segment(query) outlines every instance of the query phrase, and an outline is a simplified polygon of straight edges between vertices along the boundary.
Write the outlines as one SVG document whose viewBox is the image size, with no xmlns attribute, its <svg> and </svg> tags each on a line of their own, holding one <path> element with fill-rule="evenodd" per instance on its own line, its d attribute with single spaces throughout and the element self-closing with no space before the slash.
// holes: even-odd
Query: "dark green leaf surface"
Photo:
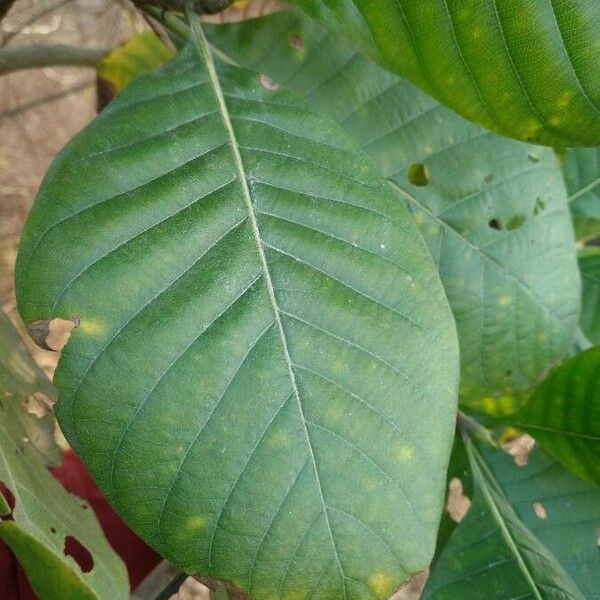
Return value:
<svg viewBox="0 0 600 600">
<path fill-rule="evenodd" d="M 469 119 L 492 130 L 518 139 L 562 147 L 600 145 L 600 29 L 600 3 L 594 0 L 429 0 L 422 2 L 411 0 L 356 0 L 349 2 L 334 0 L 294 0 L 334 32 L 343 32 L 351 43 L 359 47 L 393 71 L 406 77 L 443 103 Z"/>
<path fill-rule="evenodd" d="M 552 553 L 573 579 L 587 600 L 600 600 L 600 553 L 598 549 L 598 542 L 600 535 L 600 489 L 572 475 L 542 449 L 535 447 L 529 456 L 528 466 L 518 468 L 511 457 L 502 452 L 486 452 L 485 456 L 489 466 L 493 471 L 515 511 L 523 523 Z"/>
<path fill-rule="evenodd" d="M 401 199 L 407 202 L 437 263 L 458 326 L 461 349 L 461 392 L 465 400 L 530 388 L 570 347 L 580 308 L 579 282 L 572 228 L 561 173 L 552 151 L 500 138 L 468 123 L 406 82 L 374 65 L 297 11 L 282 13 L 238 25 L 220 26 L 210 30 L 212 42 L 235 59 L 306 97 L 311 103 L 337 120 L 373 159 Z M 427 185 L 414 185 L 408 180 L 413 177 L 430 179 Z"/>
<path fill-rule="evenodd" d="M 582 278 L 582 310 L 580 320 L 580 327 L 588 339 L 595 345 L 600 345 L 600 249 L 596 248 L 590 248 L 582 250 L 579 254 L 578 260 Z"/>
<path fill-rule="evenodd" d="M 578 239 L 589 239 L 600 235 L 600 148 L 585 149 L 579 148 L 573 148 L 566 153 L 563 166 L 566 183 L 569 194 L 569 202 Z"/>
<path fill-rule="evenodd" d="M 575 356 L 559 367 L 553 370 L 540 386 L 534 391 L 529 400 L 519 412 L 506 420 L 513 425 L 531 434 L 552 454 L 569 469 L 579 476 L 600 485 L 600 348 L 592 348 Z"/>
<path fill-rule="evenodd" d="M 455 530 L 438 561 L 423 593 L 422 600 L 455 600 L 462 598 L 473 600 L 504 600 L 509 599 L 562 600 L 571 599 L 584 600 L 584 596 L 560 563 L 520 519 L 489 463 L 490 457 L 501 452 L 488 449 L 482 450 L 467 441 L 467 450 L 474 479 L 475 491 L 472 505 L 465 518 Z"/>
<path fill-rule="evenodd" d="M 59 451 L 52 439 L 52 420 L 48 418 L 39 419 L 27 411 L 21 402 L 37 392 L 53 397 L 52 388 L 26 351 L 14 329 L 4 314 L 0 312 L 0 481 L 10 492 L 14 507 L 0 491 L 0 539 L 7 543 L 22 565 L 34 591 L 40 600 L 126 600 L 129 596 L 129 586 L 125 567 L 106 541 L 92 511 L 78 499 L 66 492 L 47 470 L 46 465 L 49 461 L 55 462 Z M 90 553 L 94 563 L 91 571 L 84 573 L 74 559 L 64 554 L 66 536 L 74 536 Z"/>
<path fill-rule="evenodd" d="M 459 479 L 461 483 L 463 494 L 469 498 L 473 497 L 473 482 L 469 462 L 464 443 L 458 430 L 455 436 L 447 474 L 446 485 L 447 495 L 446 510 L 444 510 L 438 532 L 436 550 L 432 568 L 443 551 L 449 540 L 451 535 L 458 525 L 457 521 L 453 519 L 448 510 L 448 502 L 450 498 L 450 485 L 453 479 Z"/>
<path fill-rule="evenodd" d="M 45 180 L 25 232 L 18 263 L 17 283 L 20 309 L 26 321 L 62 315 L 80 316 L 81 322 L 63 353 L 56 378 L 61 395 L 57 410 L 65 435 L 84 458 L 112 503 L 131 526 L 165 556 L 187 570 L 230 580 L 256 599 L 303 597 L 314 599 L 387 598 L 400 583 L 428 565 L 434 552 L 456 410 L 458 358 L 454 325 L 435 266 L 409 214 L 369 162 L 334 123 L 311 112 L 305 104 L 286 92 L 264 88 L 255 74 L 224 66 L 214 71 L 209 53 L 188 51 L 158 71 L 134 81 L 100 117 L 64 150 Z"/>
</svg>

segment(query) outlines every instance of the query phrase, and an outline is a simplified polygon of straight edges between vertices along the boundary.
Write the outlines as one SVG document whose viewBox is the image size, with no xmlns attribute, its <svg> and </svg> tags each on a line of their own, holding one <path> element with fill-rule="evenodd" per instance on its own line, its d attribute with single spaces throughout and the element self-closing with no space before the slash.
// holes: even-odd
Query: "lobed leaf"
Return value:
<svg viewBox="0 0 600 600">
<path fill-rule="evenodd" d="M 26 321 L 78 315 L 81 321 L 63 352 L 55 380 L 61 393 L 57 411 L 62 428 L 120 514 L 151 546 L 186 570 L 225 579 L 255 598 L 387 598 L 401 582 L 427 567 L 433 555 L 456 410 L 458 351 L 453 321 L 435 267 L 408 213 L 366 158 L 332 121 L 317 115 L 290 93 L 261 85 L 256 75 L 228 65 L 215 65 L 200 31 L 195 32 L 197 44 L 157 71 L 136 80 L 91 125 L 69 144 L 48 172 L 25 230 L 17 267 L 18 304 Z"/>
</svg>

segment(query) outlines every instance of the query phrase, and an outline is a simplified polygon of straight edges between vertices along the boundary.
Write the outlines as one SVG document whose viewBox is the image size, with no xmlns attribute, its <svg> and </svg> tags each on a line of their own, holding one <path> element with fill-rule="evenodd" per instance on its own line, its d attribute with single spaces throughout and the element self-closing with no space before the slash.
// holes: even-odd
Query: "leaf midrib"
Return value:
<svg viewBox="0 0 600 600">
<path fill-rule="evenodd" d="M 465 446 L 471 465 L 474 466 L 479 473 L 479 486 L 485 498 L 487 504 L 493 516 L 501 531 L 502 536 L 513 554 L 521 571 L 537 600 L 543 600 L 543 597 L 521 553 L 517 544 L 492 496 L 487 484 L 482 468 L 485 464 L 482 458 L 478 453 L 473 444 L 467 439 Z M 486 475 L 491 476 L 489 472 Z M 477 476 L 477 472 L 473 473 Z"/>
<path fill-rule="evenodd" d="M 190 25 L 193 43 L 206 67 L 209 78 L 227 134 L 249 218 L 254 239 L 258 250 L 267 292 L 273 312 L 292 389 L 293 394 L 296 399 L 303 429 L 306 439 L 310 457 L 312 463 L 324 517 L 331 541 L 333 551 L 341 578 L 345 599 L 347 598 L 346 579 L 340 560 L 335 542 L 323 493 L 322 486 L 310 437 L 287 341 L 281 318 L 281 314 L 276 297 L 265 253 L 258 223 L 239 146 L 211 51 L 196 14 L 192 10 L 189 0 L 186 4 L 186 12 Z"/>
</svg>

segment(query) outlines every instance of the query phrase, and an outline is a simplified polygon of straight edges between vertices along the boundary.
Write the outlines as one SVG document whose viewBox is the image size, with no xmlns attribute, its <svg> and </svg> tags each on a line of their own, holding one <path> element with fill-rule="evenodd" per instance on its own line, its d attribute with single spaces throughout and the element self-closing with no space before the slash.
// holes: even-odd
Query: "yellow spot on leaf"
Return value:
<svg viewBox="0 0 600 600">
<path fill-rule="evenodd" d="M 191 516 L 187 521 L 187 528 L 191 530 L 198 530 L 203 529 L 206 525 L 206 518 L 201 515 Z"/>
<path fill-rule="evenodd" d="M 530 121 L 526 121 L 525 126 L 522 132 L 523 138 L 527 139 L 535 136 L 543 127 L 541 123 L 533 119 L 528 120 Z"/>
<path fill-rule="evenodd" d="M 370 587 L 378 598 L 388 598 L 394 590 L 395 584 L 394 579 L 388 574 L 382 572 L 378 572 L 373 574 L 369 577 L 368 582 Z"/>
<path fill-rule="evenodd" d="M 403 462 L 412 460 L 414 457 L 414 448 L 406 444 L 404 444 L 399 447 L 397 456 L 399 461 Z"/>
<path fill-rule="evenodd" d="M 499 298 L 498 303 L 498 304 L 502 306 L 506 306 L 511 304 L 513 300 L 511 295 L 504 295 Z"/>
<path fill-rule="evenodd" d="M 285 431 L 278 430 L 274 432 L 269 438 L 269 444 L 277 448 L 283 448 L 289 446 L 289 437 Z"/>
<path fill-rule="evenodd" d="M 367 491 L 373 491 L 375 490 L 377 486 L 377 481 L 374 479 L 369 477 L 364 479 L 364 489 Z"/>
<path fill-rule="evenodd" d="M 97 335 L 102 333 L 105 331 L 106 327 L 105 323 L 101 321 L 87 318 L 81 320 L 79 327 L 79 331 L 84 334 L 91 335 Z"/>
<path fill-rule="evenodd" d="M 567 107 L 572 101 L 574 97 L 574 92 L 570 90 L 569 90 L 565 92 L 560 96 L 558 103 L 559 108 L 563 109 Z"/>
<path fill-rule="evenodd" d="M 341 420 L 344 415 L 344 411 L 341 405 L 333 403 L 331 403 L 327 410 L 327 415 L 329 420 L 336 422 Z"/>
</svg>

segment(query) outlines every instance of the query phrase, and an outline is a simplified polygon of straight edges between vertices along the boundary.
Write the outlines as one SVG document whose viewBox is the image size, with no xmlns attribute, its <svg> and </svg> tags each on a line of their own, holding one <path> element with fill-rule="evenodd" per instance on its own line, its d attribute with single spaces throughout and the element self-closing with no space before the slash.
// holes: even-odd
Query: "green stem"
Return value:
<svg viewBox="0 0 600 600">
<path fill-rule="evenodd" d="M 32 45 L 32 46 L 9 48 L 0 48 L 0 75 L 20 70 L 51 66 L 94 66 L 111 51 L 106 48 L 86 48 L 64 45 Z"/>
<path fill-rule="evenodd" d="M 457 422 L 459 429 L 463 435 L 481 442 L 498 449 L 498 445 L 492 436 L 490 431 L 475 419 L 460 411 L 459 410 L 457 417 Z"/>
<path fill-rule="evenodd" d="M 579 326 L 575 333 L 575 346 L 577 351 L 581 352 L 593 347 L 592 343 L 583 332 Z"/>
<path fill-rule="evenodd" d="M 172 33 L 182 40 L 186 42 L 191 39 L 191 35 L 190 28 L 184 20 L 174 14 L 153 6 L 145 5 L 141 5 L 141 8 L 149 15 L 158 21 Z M 231 65 L 238 66 L 235 60 L 220 50 L 209 43 L 210 49 L 213 55 L 217 56 L 221 60 Z"/>
</svg>

